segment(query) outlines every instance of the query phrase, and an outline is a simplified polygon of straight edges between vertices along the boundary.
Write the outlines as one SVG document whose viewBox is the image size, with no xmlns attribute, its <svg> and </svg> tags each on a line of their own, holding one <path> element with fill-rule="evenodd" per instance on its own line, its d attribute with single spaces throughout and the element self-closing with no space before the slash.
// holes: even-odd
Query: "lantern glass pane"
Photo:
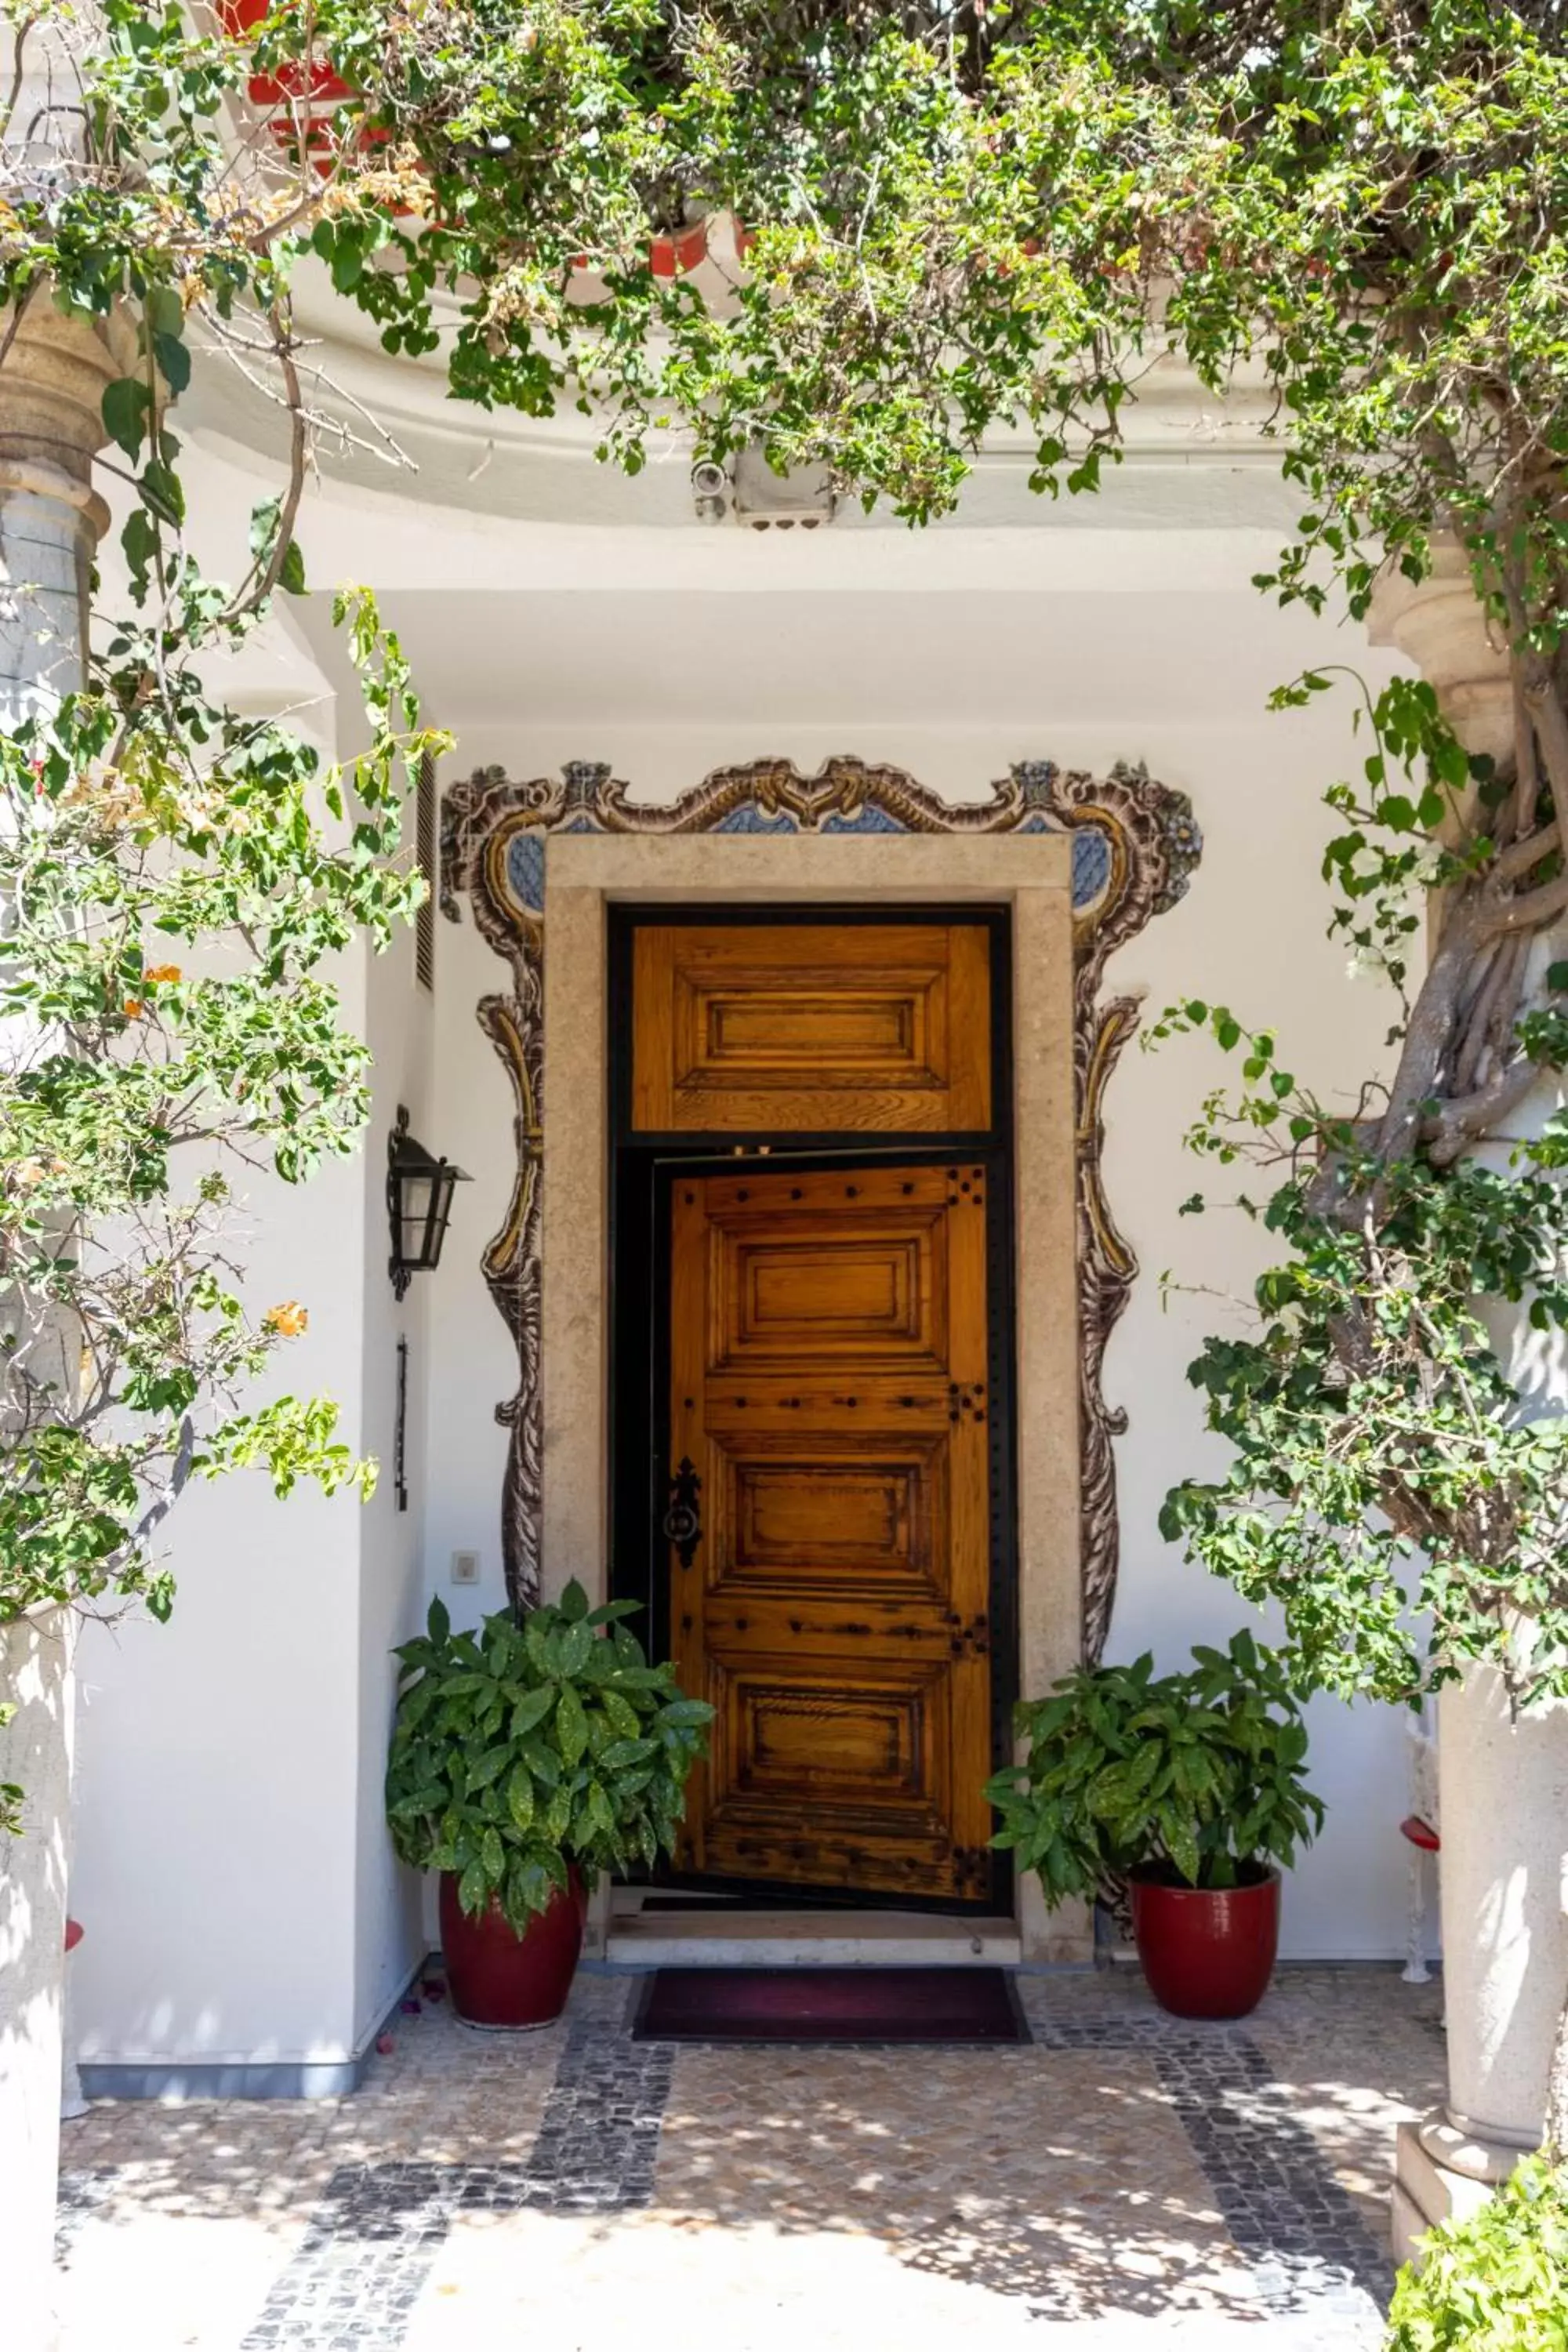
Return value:
<svg viewBox="0 0 1568 2352">
<path fill-rule="evenodd" d="M 434 1185 L 429 1232 L 429 1245 L 426 1264 L 432 1267 L 438 1264 L 450 1210 L 456 1180 L 454 1172 L 443 1165 Z"/>
<path fill-rule="evenodd" d="M 426 1265 L 426 1232 L 434 1192 L 433 1171 L 417 1171 L 401 1173 L 399 1180 L 401 1199 L 402 1257 L 405 1264 L 417 1267 Z"/>
</svg>

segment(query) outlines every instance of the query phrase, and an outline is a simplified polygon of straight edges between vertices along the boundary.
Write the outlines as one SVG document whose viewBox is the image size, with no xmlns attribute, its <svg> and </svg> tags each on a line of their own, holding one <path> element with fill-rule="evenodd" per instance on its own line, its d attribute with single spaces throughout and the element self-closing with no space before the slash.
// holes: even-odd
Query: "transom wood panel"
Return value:
<svg viewBox="0 0 1568 2352">
<path fill-rule="evenodd" d="M 979 1134 L 991 1125 L 990 934 L 984 924 L 926 922 L 891 925 L 638 925 L 634 950 L 633 1129 L 642 1132 L 863 1131 Z"/>
<path fill-rule="evenodd" d="M 671 1648 L 683 1685 L 716 1706 L 711 1757 L 690 1784 L 682 1867 L 711 1874 L 947 1899 L 985 1893 L 990 1815 L 980 1792 L 991 1768 L 990 1523 L 985 1165 L 901 1167 L 675 1178 L 671 1218 L 671 1464 L 694 1469 L 701 1533 L 691 1546 L 670 1546 Z"/>
</svg>

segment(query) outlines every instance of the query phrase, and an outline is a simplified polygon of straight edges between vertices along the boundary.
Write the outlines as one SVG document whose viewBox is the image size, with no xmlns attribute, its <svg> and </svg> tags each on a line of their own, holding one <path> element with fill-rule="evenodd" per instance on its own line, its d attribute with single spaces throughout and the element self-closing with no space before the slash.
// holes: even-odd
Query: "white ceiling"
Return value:
<svg viewBox="0 0 1568 2352">
<path fill-rule="evenodd" d="M 1259 716 L 1270 688 L 1311 661 L 1366 659 L 1360 631 L 1352 643 L 1299 612 L 1280 614 L 1241 580 L 1233 592 L 1061 595 L 1004 591 L 907 596 L 842 592 L 721 593 L 698 592 L 391 593 L 384 606 L 414 661 L 430 712 L 449 724 L 489 720 L 679 726 L 712 722 L 840 724 L 876 720 L 912 724 L 1205 721 Z"/>
</svg>

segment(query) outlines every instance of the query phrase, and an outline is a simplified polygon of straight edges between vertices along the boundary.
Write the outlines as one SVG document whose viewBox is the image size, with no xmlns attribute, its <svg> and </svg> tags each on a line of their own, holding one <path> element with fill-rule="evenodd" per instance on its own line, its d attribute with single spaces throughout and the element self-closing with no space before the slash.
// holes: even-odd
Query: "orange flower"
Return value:
<svg viewBox="0 0 1568 2352">
<path fill-rule="evenodd" d="M 123 1016 L 128 1019 L 136 1019 L 142 1015 L 145 1008 L 142 1000 L 132 997 L 129 997 L 124 1000 L 122 1007 Z"/>
<path fill-rule="evenodd" d="M 182 968 L 176 964 L 167 963 L 147 968 L 143 975 L 146 982 L 157 984 L 171 984 L 178 982 L 182 977 Z"/>
<path fill-rule="evenodd" d="M 309 1327 L 309 1314 L 306 1308 L 295 1301 L 287 1301 L 270 1307 L 262 1318 L 264 1327 L 289 1339 L 302 1335 Z"/>
</svg>

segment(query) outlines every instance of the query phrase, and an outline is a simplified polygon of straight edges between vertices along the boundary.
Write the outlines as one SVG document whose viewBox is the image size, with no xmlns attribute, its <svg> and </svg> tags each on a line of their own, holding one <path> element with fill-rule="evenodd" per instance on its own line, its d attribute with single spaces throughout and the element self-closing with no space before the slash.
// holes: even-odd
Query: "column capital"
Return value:
<svg viewBox="0 0 1568 2352">
<path fill-rule="evenodd" d="M 1434 539 L 1432 570 L 1417 583 L 1393 568 L 1384 569 L 1375 586 L 1367 625 L 1372 644 L 1393 646 L 1407 656 L 1436 689 L 1443 714 L 1468 751 L 1500 760 L 1511 751 L 1513 741 L 1512 685 L 1508 648 L 1475 592 L 1468 552 L 1455 538 Z"/>
<path fill-rule="evenodd" d="M 102 394 L 108 383 L 137 367 L 136 333 L 121 316 L 91 321 L 62 313 L 41 288 L 25 306 L 19 321 L 8 317 L 0 333 L 15 332 L 0 367 L 0 491 L 57 500 L 81 515 L 96 543 L 110 520 L 108 506 L 91 484 L 92 459 L 109 438 L 102 421 Z"/>
</svg>

